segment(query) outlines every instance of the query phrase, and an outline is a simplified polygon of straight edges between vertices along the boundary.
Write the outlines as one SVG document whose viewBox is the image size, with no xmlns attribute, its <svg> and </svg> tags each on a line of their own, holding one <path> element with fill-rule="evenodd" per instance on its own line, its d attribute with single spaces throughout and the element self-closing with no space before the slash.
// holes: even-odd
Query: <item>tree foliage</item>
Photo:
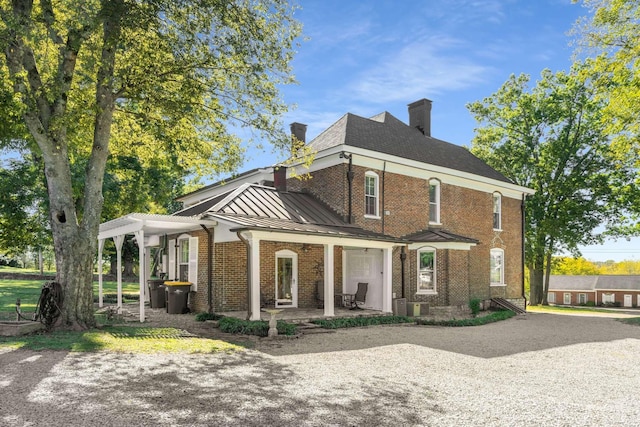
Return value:
<svg viewBox="0 0 640 427">
<path fill-rule="evenodd" d="M 64 285 L 63 323 L 79 327 L 93 324 L 91 274 L 105 192 L 129 192 L 136 175 L 160 171 L 161 179 L 190 174 L 197 177 L 232 170 L 243 157 L 240 142 L 229 130 L 230 126 L 245 126 L 270 139 L 277 146 L 284 146 L 288 140 L 278 119 L 287 108 L 278 95 L 278 85 L 292 82 L 289 65 L 300 27 L 293 17 L 293 8 L 284 0 L 203 0 L 198 2 L 183 0 L 59 0 L 0 0 L 0 44 L 3 54 L 0 60 L 0 139 L 2 146 L 27 150 L 42 160 L 59 281 Z M 105 176 L 109 162 L 117 166 Z M 158 192 L 169 189 L 158 184 Z M 141 194 L 128 194 L 133 200 Z"/>
<path fill-rule="evenodd" d="M 525 75 L 513 76 L 494 94 L 480 102 L 473 103 L 467 106 L 481 126 L 477 129 L 472 145 L 472 151 L 517 184 L 534 189 L 536 193 L 528 198 L 526 205 L 526 263 L 531 273 L 531 300 L 534 305 L 547 300 L 542 278 L 550 274 L 551 258 L 555 251 L 564 250 L 577 254 L 579 245 L 597 242 L 602 238 L 595 230 L 597 226 L 617 224 L 624 213 L 620 202 L 620 189 L 628 187 L 633 178 L 633 171 L 625 160 L 613 155 L 601 114 L 603 102 L 596 98 L 590 79 L 581 79 L 582 68 L 578 65 L 570 73 L 543 71 L 540 80 L 529 90 L 529 77 Z"/>
<path fill-rule="evenodd" d="M 604 101 L 602 112 L 607 133 L 612 136 L 613 148 L 618 156 L 635 161 L 636 167 L 640 166 L 640 0 L 584 0 L 583 2 L 593 13 L 579 20 L 574 27 L 574 33 L 577 37 L 577 54 L 584 57 L 588 67 L 584 71 L 592 76 L 598 97 Z M 638 219 L 640 215 L 640 199 L 635 191 L 640 185 L 640 179 L 636 179 L 634 185 L 627 188 L 624 195 L 629 201 L 629 213 L 636 222 L 630 226 L 626 225 L 618 228 L 618 235 L 640 234 Z"/>
</svg>

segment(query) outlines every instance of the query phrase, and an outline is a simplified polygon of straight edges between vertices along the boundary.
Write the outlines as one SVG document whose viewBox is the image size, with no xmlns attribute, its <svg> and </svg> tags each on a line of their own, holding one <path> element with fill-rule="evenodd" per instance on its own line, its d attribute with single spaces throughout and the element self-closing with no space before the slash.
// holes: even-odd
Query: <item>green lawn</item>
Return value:
<svg viewBox="0 0 640 427">
<path fill-rule="evenodd" d="M 17 298 L 20 298 L 23 312 L 28 313 L 32 313 L 35 309 L 39 298 L 42 285 L 46 282 L 42 280 L 0 280 L 0 315 L 5 314 L 1 317 L 7 318 L 7 313 L 15 315 L 15 306 Z M 137 283 L 122 283 L 123 294 L 139 294 L 139 284 Z M 117 282 L 108 282 L 103 282 L 103 293 L 117 293 Z M 94 295 L 98 295 L 98 283 L 94 281 Z"/>
<path fill-rule="evenodd" d="M 611 313 L 611 311 L 605 309 L 594 307 L 577 307 L 555 306 L 546 306 L 540 305 L 538 306 L 527 306 L 527 311 L 544 313 L 545 312 L 569 313 L 574 312 L 590 312 Z M 640 316 L 640 310 L 639 313 Z"/>
<path fill-rule="evenodd" d="M 189 334 L 182 330 L 171 328 L 157 328 L 122 326 L 114 326 L 80 332 L 64 331 L 55 331 L 49 334 L 36 334 L 19 337 L 0 337 L 0 347 L 7 347 L 15 349 L 27 349 L 36 351 L 45 350 L 53 350 L 83 352 L 106 351 L 112 352 L 143 353 L 171 352 L 202 353 L 231 352 L 241 350 L 240 346 L 225 341 L 200 338 Z"/>
<path fill-rule="evenodd" d="M 19 268 L 15 267 L 4 266 L 0 266 L 0 273 L 6 273 L 29 274 L 40 274 L 40 270 L 38 269 Z M 55 276 L 55 271 L 49 271 L 45 270 L 43 275 L 48 275 Z"/>
</svg>

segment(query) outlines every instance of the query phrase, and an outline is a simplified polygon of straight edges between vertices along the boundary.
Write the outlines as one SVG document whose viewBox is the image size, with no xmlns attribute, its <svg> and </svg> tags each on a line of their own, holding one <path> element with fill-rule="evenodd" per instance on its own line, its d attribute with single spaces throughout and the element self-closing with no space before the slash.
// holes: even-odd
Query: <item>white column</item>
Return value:
<svg viewBox="0 0 640 427">
<path fill-rule="evenodd" d="M 324 316 L 328 317 L 332 317 L 335 315 L 334 310 L 335 293 L 334 278 L 334 244 L 324 244 Z"/>
<path fill-rule="evenodd" d="M 145 253 L 144 242 L 144 230 L 142 229 L 135 232 L 136 240 L 138 244 L 139 252 L 139 314 L 140 322 L 144 322 L 145 318 L 145 278 L 146 274 L 145 261 L 147 257 Z"/>
<path fill-rule="evenodd" d="M 114 238 L 114 242 L 116 247 L 117 255 L 117 310 L 119 314 L 121 314 L 122 308 L 122 246 L 124 241 L 125 235 L 119 235 Z"/>
<path fill-rule="evenodd" d="M 144 283 L 147 283 L 151 276 L 151 264 L 152 266 L 151 257 L 151 251 L 150 247 L 145 249 L 144 258 L 145 267 L 144 274 Z M 145 301 L 146 301 L 150 303 L 150 295 L 145 293 Z M 145 290 L 147 289 L 145 286 Z"/>
<path fill-rule="evenodd" d="M 104 239 L 99 239 L 98 244 L 98 274 L 99 296 L 99 307 L 102 308 L 103 306 L 103 262 L 104 262 L 102 258 L 104 245 Z"/>
<path fill-rule="evenodd" d="M 251 316 L 250 320 L 260 320 L 260 239 L 251 237 L 250 242 L 251 251 L 250 255 L 251 275 L 250 281 L 251 285 Z"/>
<path fill-rule="evenodd" d="M 393 275 L 392 266 L 392 248 L 384 248 L 383 251 L 383 261 L 382 259 L 383 266 L 383 280 L 382 311 L 385 313 L 392 313 L 392 279 Z"/>
</svg>

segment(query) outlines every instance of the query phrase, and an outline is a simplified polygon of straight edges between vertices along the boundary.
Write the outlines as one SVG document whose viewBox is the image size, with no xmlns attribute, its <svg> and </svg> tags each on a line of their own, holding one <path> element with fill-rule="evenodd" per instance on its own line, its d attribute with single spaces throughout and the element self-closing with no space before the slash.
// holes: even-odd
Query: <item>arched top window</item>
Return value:
<svg viewBox="0 0 640 427">
<path fill-rule="evenodd" d="M 379 178 L 376 173 L 368 170 L 365 174 L 364 190 L 365 198 L 364 202 L 365 204 L 365 216 L 370 217 L 379 217 Z"/>
<path fill-rule="evenodd" d="M 501 207 L 501 200 L 502 198 L 500 193 L 496 192 L 493 195 L 493 230 L 502 230 Z"/>
<path fill-rule="evenodd" d="M 440 181 L 437 179 L 429 179 L 429 224 L 441 224 L 440 215 Z"/>
</svg>

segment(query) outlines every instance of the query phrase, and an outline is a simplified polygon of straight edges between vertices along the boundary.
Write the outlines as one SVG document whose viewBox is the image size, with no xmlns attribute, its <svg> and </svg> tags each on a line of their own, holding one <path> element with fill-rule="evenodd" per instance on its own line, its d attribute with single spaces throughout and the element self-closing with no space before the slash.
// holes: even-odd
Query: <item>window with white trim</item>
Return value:
<svg viewBox="0 0 640 427">
<path fill-rule="evenodd" d="M 547 295 L 547 302 L 550 303 L 555 303 L 555 292 L 549 292 Z"/>
<path fill-rule="evenodd" d="M 495 248 L 490 250 L 490 279 L 491 285 L 504 285 L 504 250 L 497 248 Z"/>
<path fill-rule="evenodd" d="M 440 181 L 431 179 L 429 182 L 429 224 L 440 224 Z"/>
<path fill-rule="evenodd" d="M 571 299 L 572 301 L 571 293 L 564 293 L 563 298 L 563 304 L 566 305 L 571 305 Z"/>
<path fill-rule="evenodd" d="M 615 294 L 613 293 L 603 293 L 602 296 L 602 303 L 605 304 L 611 304 L 615 303 Z"/>
<path fill-rule="evenodd" d="M 587 294 L 585 293 L 579 293 L 578 296 L 578 303 L 582 305 L 587 303 Z"/>
<path fill-rule="evenodd" d="M 501 215 L 501 197 L 500 193 L 493 193 L 493 230 L 502 230 Z"/>
<path fill-rule="evenodd" d="M 175 240 L 170 240 L 168 250 L 168 276 L 169 280 L 174 280 L 192 283 L 192 290 L 197 292 L 198 272 L 198 237 L 192 237 L 187 234 L 183 234 Z"/>
<path fill-rule="evenodd" d="M 424 248 L 417 251 L 418 274 L 417 285 L 417 294 L 431 294 L 436 293 L 436 250 L 432 248 Z"/>
<path fill-rule="evenodd" d="M 365 174 L 365 216 L 377 217 L 379 216 L 378 209 L 378 176 L 375 172 L 367 171 Z"/>
</svg>

